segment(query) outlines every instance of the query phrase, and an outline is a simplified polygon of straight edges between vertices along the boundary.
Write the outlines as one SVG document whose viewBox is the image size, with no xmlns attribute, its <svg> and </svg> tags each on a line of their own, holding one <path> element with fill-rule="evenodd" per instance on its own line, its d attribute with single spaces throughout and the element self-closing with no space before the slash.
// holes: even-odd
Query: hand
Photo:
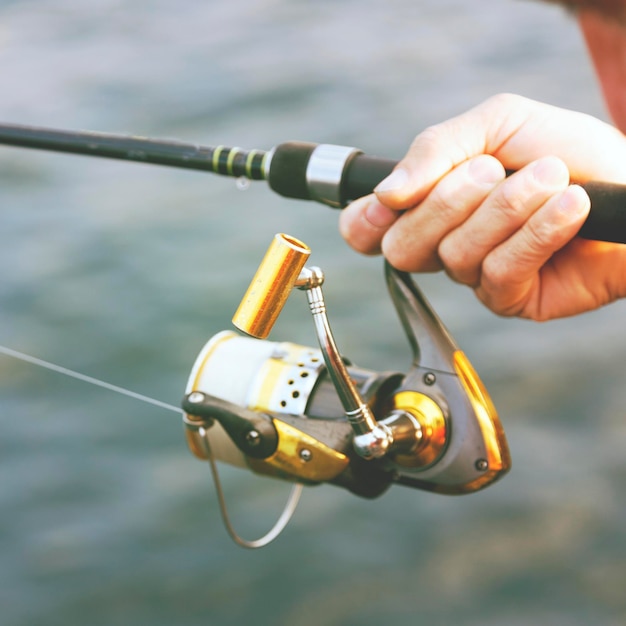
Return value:
<svg viewBox="0 0 626 626">
<path fill-rule="evenodd" d="M 396 269 L 413 272 L 445 270 L 454 280 L 470 286 L 483 303 L 498 314 L 544 320 L 581 313 L 626 296 L 626 245 L 588 241 L 575 236 L 588 215 L 590 204 L 587 194 L 577 183 L 592 180 L 626 183 L 626 137 L 617 129 L 594 118 L 508 94 L 493 97 L 465 114 L 421 132 L 393 173 L 378 186 L 375 194 L 355 201 L 342 212 L 339 231 L 354 249 L 366 254 L 382 253 Z M 518 170 L 507 178 L 504 169 Z"/>
</svg>

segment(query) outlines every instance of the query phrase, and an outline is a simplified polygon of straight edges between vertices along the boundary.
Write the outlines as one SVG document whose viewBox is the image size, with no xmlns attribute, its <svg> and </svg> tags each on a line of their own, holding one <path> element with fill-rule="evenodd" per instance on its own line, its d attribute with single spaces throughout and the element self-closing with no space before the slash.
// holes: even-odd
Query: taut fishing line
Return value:
<svg viewBox="0 0 626 626">
<path fill-rule="evenodd" d="M 231 522 L 216 462 L 208 440 L 206 430 L 201 428 L 201 438 L 210 468 L 212 477 L 215 487 L 221 515 L 228 533 L 239 546 L 252 549 L 263 547 L 272 541 L 280 534 L 292 517 L 297 507 L 303 488 L 302 484 L 296 483 L 292 487 L 283 511 L 274 525 L 268 533 L 256 540 L 246 540 L 239 535 Z M 16 359 L 78 380 L 176 413 L 180 415 L 185 413 L 181 408 L 101 380 L 7 347 L 0 345 L 0 353 Z"/>
<path fill-rule="evenodd" d="M 161 408 L 175 412 L 179 415 L 183 413 L 180 408 L 170 404 L 161 401 L 89 376 L 32 356 L 4 346 L 0 346 L 0 353 L 14 358 L 67 376 L 135 399 Z"/>
</svg>

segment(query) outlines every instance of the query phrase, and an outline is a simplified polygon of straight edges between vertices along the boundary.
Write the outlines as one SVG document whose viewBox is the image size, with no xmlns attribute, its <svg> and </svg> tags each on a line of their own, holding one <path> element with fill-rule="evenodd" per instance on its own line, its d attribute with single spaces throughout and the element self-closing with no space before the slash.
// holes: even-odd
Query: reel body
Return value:
<svg viewBox="0 0 626 626">
<path fill-rule="evenodd" d="M 194 454 L 200 458 L 208 456 L 202 437 L 209 437 L 215 458 L 262 474 L 304 484 L 333 483 L 363 497 L 378 497 L 393 483 L 444 494 L 467 494 L 486 487 L 505 474 L 511 466 L 507 442 L 496 411 L 482 382 L 411 278 L 388 265 L 384 266 L 388 288 L 411 348 L 412 360 L 407 373 L 371 371 L 351 365 L 337 350 L 327 318 L 321 288 L 324 276 L 318 268 L 304 268 L 310 250 L 301 241 L 277 234 L 233 320 L 246 334 L 266 338 L 291 289 L 305 290 L 315 323 L 320 348 L 256 339 L 230 331 L 219 332 L 204 346 L 193 367 L 183 401 L 187 441 Z"/>
<path fill-rule="evenodd" d="M 197 414 L 193 417 L 188 414 L 185 420 L 187 440 L 191 450 L 198 458 L 207 459 L 197 426 L 205 422 L 204 414 L 213 415 L 218 403 L 241 417 L 243 407 L 269 420 L 275 433 L 263 435 L 258 427 L 244 428 L 239 437 L 234 435 L 228 416 L 214 423 L 208 431 L 214 456 L 219 460 L 269 476 L 311 484 L 326 482 L 340 485 L 361 496 L 372 497 L 380 495 L 392 482 L 391 471 L 382 467 L 374 466 L 357 454 L 352 445 L 353 431 L 345 417 L 334 387 L 328 375 L 320 350 L 287 342 L 274 342 L 242 336 L 232 331 L 223 331 L 209 340 L 197 359 L 188 383 L 187 398 L 200 390 L 203 395 L 201 401 L 184 408 Z M 403 377 L 399 374 L 384 374 L 349 366 L 349 371 L 363 396 L 377 409 L 381 409 Z M 254 454 L 263 446 L 264 439 L 276 442 L 260 455 Z"/>
</svg>

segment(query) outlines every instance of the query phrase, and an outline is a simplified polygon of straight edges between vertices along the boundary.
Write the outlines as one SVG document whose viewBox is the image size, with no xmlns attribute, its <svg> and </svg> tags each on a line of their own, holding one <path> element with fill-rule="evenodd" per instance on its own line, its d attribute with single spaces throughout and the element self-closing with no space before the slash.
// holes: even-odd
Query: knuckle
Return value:
<svg viewBox="0 0 626 626">
<path fill-rule="evenodd" d="M 551 246 L 556 239 L 557 231 L 536 220 L 529 220 L 523 229 L 524 237 L 524 249 L 528 255 L 535 255 L 542 252 L 546 248 Z"/>
<path fill-rule="evenodd" d="M 482 289 L 476 292 L 476 294 L 480 301 L 495 314 L 502 317 L 529 317 L 525 312 L 525 305 L 524 298 L 518 300 L 516 299 L 511 300 L 501 297 L 497 290 L 492 292 Z"/>
<path fill-rule="evenodd" d="M 524 211 L 525 205 L 524 196 L 520 191 L 519 187 L 511 182 L 507 181 L 501 185 L 498 193 L 495 198 L 497 209 L 500 214 L 506 219 L 510 219 L 516 221 Z"/>
<path fill-rule="evenodd" d="M 467 260 L 464 251 L 453 238 L 448 237 L 441 242 L 438 248 L 438 254 L 445 268 L 455 275 L 467 267 Z"/>
<path fill-rule="evenodd" d="M 403 246 L 390 244 L 389 239 L 383 239 L 382 248 L 383 253 L 388 262 L 395 268 L 401 271 L 412 271 L 410 261 Z"/>
<path fill-rule="evenodd" d="M 510 285 L 513 277 L 509 265 L 495 255 L 488 255 L 482 262 L 481 281 L 487 292 L 497 292 Z"/>
<path fill-rule="evenodd" d="M 428 199 L 430 204 L 436 208 L 438 221 L 445 223 L 456 223 L 456 216 L 466 214 L 463 210 L 464 206 L 463 200 L 458 193 L 450 192 L 445 185 L 437 185 L 431 192 Z"/>
<path fill-rule="evenodd" d="M 518 106 L 527 99 L 524 98 L 516 94 L 506 92 L 502 92 L 489 97 L 484 103 L 485 106 L 490 109 L 501 110 L 507 110 Z"/>
<path fill-rule="evenodd" d="M 419 249 L 414 246 L 404 245 L 393 242 L 387 238 L 382 241 L 382 252 L 388 262 L 395 268 L 400 271 L 411 272 L 435 272 L 441 270 L 442 266 L 438 256 L 427 249 Z"/>
<path fill-rule="evenodd" d="M 454 237 L 446 237 L 440 244 L 438 248 L 438 256 L 447 274 L 455 281 L 469 286 L 474 287 L 479 283 L 479 260 L 464 246 Z"/>
<path fill-rule="evenodd" d="M 530 259 L 545 259 L 564 245 L 570 237 L 569 230 L 561 227 L 546 220 L 542 219 L 540 215 L 535 215 L 534 218 L 529 219 L 522 230 L 523 240 L 522 238 L 521 254 Z"/>
<path fill-rule="evenodd" d="M 419 133 L 412 142 L 410 150 L 420 153 L 433 153 L 437 152 L 446 135 L 446 129 L 445 122 L 429 126 Z"/>
</svg>

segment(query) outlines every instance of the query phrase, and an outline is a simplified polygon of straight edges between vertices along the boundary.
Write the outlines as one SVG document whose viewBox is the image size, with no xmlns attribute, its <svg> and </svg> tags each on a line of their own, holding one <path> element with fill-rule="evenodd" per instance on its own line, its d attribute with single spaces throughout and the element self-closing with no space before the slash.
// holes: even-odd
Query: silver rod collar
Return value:
<svg viewBox="0 0 626 626">
<path fill-rule="evenodd" d="M 311 198 L 334 207 L 340 207 L 342 203 L 341 192 L 341 184 L 344 170 L 349 160 L 356 154 L 361 154 L 360 150 L 350 147 L 327 144 L 320 144 L 314 150 L 309 159 L 306 172 L 306 180 Z"/>
</svg>

